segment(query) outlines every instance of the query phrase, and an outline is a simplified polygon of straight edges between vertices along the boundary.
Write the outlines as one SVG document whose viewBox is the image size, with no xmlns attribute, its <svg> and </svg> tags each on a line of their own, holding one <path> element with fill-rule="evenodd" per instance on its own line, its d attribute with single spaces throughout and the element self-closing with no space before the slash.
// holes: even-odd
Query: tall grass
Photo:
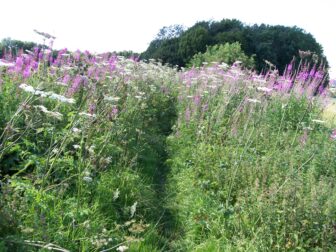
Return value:
<svg viewBox="0 0 336 252">
<path fill-rule="evenodd" d="M 324 76 L 312 76 L 303 82 L 298 75 L 293 75 L 288 72 L 281 78 L 269 75 L 263 76 L 254 76 L 237 68 L 224 71 L 219 67 L 192 69 L 184 73 L 182 77 L 184 85 L 180 88 L 179 121 L 174 133 L 169 138 L 170 158 L 167 162 L 173 168 L 168 185 L 171 196 L 166 205 L 176 214 L 180 238 L 174 241 L 174 249 L 181 251 L 248 251 L 299 250 L 330 251 L 335 250 L 335 177 L 336 173 L 335 144 L 332 131 L 321 118 L 322 106 L 325 96 L 314 96 Z M 285 81 L 290 78 L 290 82 Z"/>
<path fill-rule="evenodd" d="M 87 52 L 61 50 L 55 57 L 50 50 L 36 48 L 35 52 L 19 53 L 15 59 L 8 55 L 0 61 L 0 174 L 1 178 L 0 199 L 0 251 L 236 251 L 305 250 L 328 251 L 335 250 L 335 187 L 336 147 L 334 126 L 323 121 L 321 117 L 327 98 L 323 68 L 302 63 L 297 73 L 290 64 L 282 76 L 273 70 L 262 76 L 242 69 L 236 64 L 230 68 L 224 65 L 179 70 L 153 62 L 146 63 L 109 54 L 97 55 Z"/>
</svg>

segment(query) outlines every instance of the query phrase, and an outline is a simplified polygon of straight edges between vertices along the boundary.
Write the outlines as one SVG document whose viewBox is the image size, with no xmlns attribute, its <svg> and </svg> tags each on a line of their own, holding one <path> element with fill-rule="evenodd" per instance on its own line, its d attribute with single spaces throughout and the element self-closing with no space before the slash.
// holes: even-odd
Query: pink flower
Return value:
<svg viewBox="0 0 336 252">
<path fill-rule="evenodd" d="M 20 72 L 21 71 L 24 64 L 23 58 L 21 57 L 17 57 L 15 66 L 15 70 L 16 72 Z"/>
<path fill-rule="evenodd" d="M 72 95 L 77 92 L 80 87 L 82 81 L 82 77 L 79 75 L 77 75 L 74 79 L 71 87 L 68 92 L 70 96 L 71 95 Z"/>
<path fill-rule="evenodd" d="M 69 82 L 71 78 L 69 74 L 66 74 L 63 78 L 62 82 L 66 84 L 68 84 L 68 82 Z"/>
<path fill-rule="evenodd" d="M 115 104 L 112 108 L 112 109 L 109 115 L 109 119 L 111 120 L 116 118 L 118 114 L 118 112 L 119 112 L 117 107 Z"/>
<path fill-rule="evenodd" d="M 31 70 L 29 66 L 27 66 L 24 71 L 23 74 L 24 79 L 25 79 L 29 78 L 31 74 Z"/>
<path fill-rule="evenodd" d="M 93 103 L 89 105 L 89 112 L 92 116 L 93 115 L 96 109 L 96 104 L 93 104 Z"/>
<path fill-rule="evenodd" d="M 332 140 L 336 140 L 336 129 L 334 129 L 331 134 L 330 137 Z"/>
<path fill-rule="evenodd" d="M 305 129 L 302 136 L 300 137 L 299 142 L 300 140 L 300 145 L 303 146 L 306 144 L 308 137 L 308 131 L 309 130 Z"/>
<path fill-rule="evenodd" d="M 201 96 L 197 95 L 193 97 L 195 98 L 193 99 L 194 101 L 194 103 L 197 107 L 200 103 L 201 101 Z"/>
</svg>

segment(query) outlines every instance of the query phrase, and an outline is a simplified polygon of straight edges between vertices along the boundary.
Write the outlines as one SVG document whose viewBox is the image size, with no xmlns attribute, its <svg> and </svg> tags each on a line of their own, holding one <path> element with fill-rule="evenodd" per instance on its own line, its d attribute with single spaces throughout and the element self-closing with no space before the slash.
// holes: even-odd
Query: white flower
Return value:
<svg viewBox="0 0 336 252">
<path fill-rule="evenodd" d="M 61 82 L 56 82 L 57 85 L 64 86 L 69 86 L 65 83 Z"/>
<path fill-rule="evenodd" d="M 76 102 L 75 101 L 73 98 L 67 98 L 64 96 L 53 93 L 49 96 L 49 98 L 60 101 L 61 102 L 68 103 L 72 104 Z"/>
<path fill-rule="evenodd" d="M 83 179 L 84 181 L 89 183 L 93 181 L 93 179 L 91 177 L 87 176 L 83 177 Z"/>
<path fill-rule="evenodd" d="M 120 194 L 119 188 L 118 187 L 114 193 L 113 198 L 113 200 L 119 199 L 118 198 Z"/>
<path fill-rule="evenodd" d="M 81 112 L 78 114 L 83 116 L 95 118 L 97 116 L 94 114 L 90 114 L 85 112 Z"/>
<path fill-rule="evenodd" d="M 35 89 L 31 86 L 24 83 L 23 83 L 19 85 L 19 89 L 20 88 L 27 92 L 31 93 L 35 93 Z"/>
<path fill-rule="evenodd" d="M 91 155 L 93 155 L 95 151 L 94 151 L 96 147 L 94 146 L 96 145 L 91 145 L 88 150 Z"/>
<path fill-rule="evenodd" d="M 316 119 L 313 119 L 312 122 L 318 123 L 322 124 L 326 122 L 325 121 Z"/>
<path fill-rule="evenodd" d="M 90 176 L 92 174 L 87 170 L 86 170 L 82 173 L 86 176 Z"/>
<path fill-rule="evenodd" d="M 74 149 L 79 149 L 80 147 L 80 145 L 73 145 Z"/>
<path fill-rule="evenodd" d="M 137 202 L 135 202 L 131 207 L 130 209 L 131 217 L 133 217 L 136 211 L 137 206 Z"/>
<path fill-rule="evenodd" d="M 34 94 L 36 95 L 40 95 L 42 97 L 47 97 L 51 94 L 53 93 L 49 92 L 46 92 L 38 90 L 36 90 Z"/>
<path fill-rule="evenodd" d="M 118 102 L 120 99 L 120 97 L 114 97 L 108 96 L 104 96 L 104 100 L 114 102 Z"/>
<path fill-rule="evenodd" d="M 257 87 L 258 92 L 259 91 L 266 92 L 267 93 L 272 91 L 272 89 L 265 87 Z"/>
<path fill-rule="evenodd" d="M 124 245 L 120 246 L 116 249 L 116 250 L 120 252 L 123 252 L 128 250 L 128 247 Z"/>
<path fill-rule="evenodd" d="M 260 103 L 262 102 L 256 99 L 249 99 L 251 98 L 247 99 L 248 102 L 255 103 Z"/>
<path fill-rule="evenodd" d="M 57 112 L 50 111 L 45 107 L 42 105 L 37 105 L 33 107 L 38 108 L 42 111 L 42 112 L 49 116 L 53 117 L 59 120 L 62 120 L 63 116 L 61 113 Z"/>
<path fill-rule="evenodd" d="M 75 127 L 71 130 L 75 133 L 80 133 L 81 131 L 81 130 Z"/>
<path fill-rule="evenodd" d="M 12 67 L 16 65 L 13 63 L 8 62 L 0 59 L 0 68 L 1 66 L 8 67 Z"/>
</svg>

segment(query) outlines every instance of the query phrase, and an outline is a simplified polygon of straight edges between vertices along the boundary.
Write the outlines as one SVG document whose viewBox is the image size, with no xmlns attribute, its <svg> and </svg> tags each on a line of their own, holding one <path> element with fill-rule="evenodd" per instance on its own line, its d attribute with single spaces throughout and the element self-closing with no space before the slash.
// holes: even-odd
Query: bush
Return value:
<svg viewBox="0 0 336 252">
<path fill-rule="evenodd" d="M 242 51 L 240 43 L 236 42 L 231 44 L 227 43 L 219 45 L 208 46 L 205 53 L 199 53 L 195 54 L 188 64 L 189 68 L 193 66 L 198 67 L 202 66 L 204 62 L 210 63 L 211 64 L 215 64 L 212 62 L 217 62 L 218 64 L 223 63 L 230 65 L 237 61 L 240 61 L 244 67 L 250 68 L 254 68 L 254 61 L 253 57 L 249 57 Z"/>
</svg>

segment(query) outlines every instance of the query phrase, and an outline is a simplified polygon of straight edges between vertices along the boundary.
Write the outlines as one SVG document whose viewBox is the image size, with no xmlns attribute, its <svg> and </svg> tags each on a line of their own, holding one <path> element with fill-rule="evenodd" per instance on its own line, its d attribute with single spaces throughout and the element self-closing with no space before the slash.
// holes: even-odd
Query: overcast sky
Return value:
<svg viewBox="0 0 336 252">
<path fill-rule="evenodd" d="M 247 24 L 263 23 L 275 25 L 297 26 L 312 34 L 323 47 L 332 68 L 332 76 L 336 78 L 336 37 L 334 0 L 323 0 L 319 1 L 305 0 L 280 0 L 276 1 L 262 0 L 202 0 L 98 0 L 3 0 L 0 5 L 0 39 L 7 37 L 28 41 L 41 42 L 39 36 L 34 33 L 33 28 L 57 36 L 54 47 L 59 48 L 66 47 L 71 50 L 88 50 L 96 52 L 130 50 L 140 52 L 145 51 L 151 41 L 162 27 L 174 24 L 180 24 L 190 27 L 197 21 L 208 20 L 220 20 L 224 18 L 236 18 Z"/>
</svg>

